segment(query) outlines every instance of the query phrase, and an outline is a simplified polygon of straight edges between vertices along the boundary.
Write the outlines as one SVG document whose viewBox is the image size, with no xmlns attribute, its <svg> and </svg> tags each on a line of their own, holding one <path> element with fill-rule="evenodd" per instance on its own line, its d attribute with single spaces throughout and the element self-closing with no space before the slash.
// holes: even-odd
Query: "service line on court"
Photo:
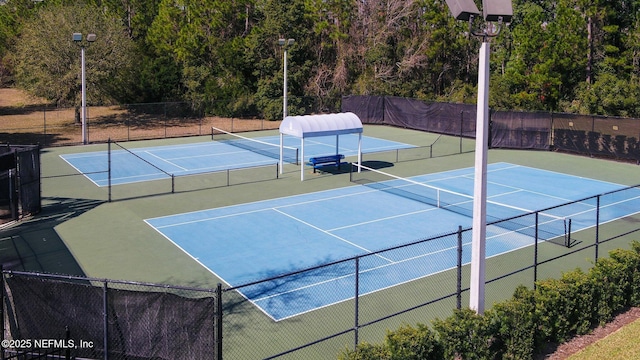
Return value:
<svg viewBox="0 0 640 360">
<path fill-rule="evenodd" d="M 276 208 L 272 208 L 272 210 L 290 218 L 303 224 L 314 229 L 324 233 L 346 243 L 362 250 L 368 253 L 374 253 L 370 250 L 354 243 L 334 234 L 326 230 L 320 228 L 307 222 L 297 218 L 280 210 Z M 393 260 L 387 258 L 379 255 L 375 255 L 389 262 L 393 262 Z"/>
</svg>

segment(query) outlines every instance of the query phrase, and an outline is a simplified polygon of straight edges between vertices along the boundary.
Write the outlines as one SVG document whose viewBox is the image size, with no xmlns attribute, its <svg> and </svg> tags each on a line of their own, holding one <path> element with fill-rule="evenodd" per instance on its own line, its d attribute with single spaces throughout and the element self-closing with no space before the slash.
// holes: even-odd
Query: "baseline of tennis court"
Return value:
<svg viewBox="0 0 640 360">
<path fill-rule="evenodd" d="M 357 185 L 338 189 L 144 220 L 152 227 L 230 286 L 234 286 L 338 260 L 453 231 L 459 226 L 470 227 L 471 217 L 388 192 Z M 543 209 L 626 187 L 621 185 L 506 163 L 495 163 L 488 166 L 488 202 L 521 213 Z M 241 293 L 275 321 L 280 320 L 353 298 L 354 268 L 351 262 L 282 281 L 242 288 Z M 455 267 L 457 259 L 456 247 L 448 240 L 424 242 L 417 254 L 414 248 L 410 254 L 394 252 L 364 258 L 360 265 L 360 295 L 366 294 L 424 277 Z M 412 181 L 468 195 L 472 194 L 474 169 L 465 169 L 413 177 Z M 516 231 L 489 225 L 487 229 L 487 257 L 495 256 L 534 244 L 534 238 Z M 569 213 L 548 215 L 555 218 L 572 217 L 574 230 L 578 231 L 593 225 L 594 204 L 577 203 Z M 605 222 L 640 212 L 640 189 L 621 209 L 602 212 L 600 220 Z M 470 251 L 465 251 L 464 264 L 469 262 Z M 509 239 L 499 238 L 509 232 Z"/>
<path fill-rule="evenodd" d="M 111 184 L 116 185 L 167 178 L 168 174 L 179 176 L 218 171 L 276 164 L 279 153 L 278 146 L 270 146 L 252 151 L 237 146 L 246 146 L 246 144 L 235 146 L 235 141 L 227 140 L 189 144 L 140 148 L 135 148 L 128 151 L 113 146 L 110 160 L 107 151 L 81 153 L 61 155 L 64 160 L 98 186 L 107 186 L 109 174 L 107 173 L 109 161 L 111 162 Z M 307 141 L 305 145 L 305 157 L 335 154 L 336 148 L 335 135 L 326 137 L 317 137 Z M 362 136 L 362 153 L 416 147 L 413 145 L 372 137 Z M 340 135 L 339 151 L 346 156 L 357 155 L 358 139 L 357 134 Z M 279 145 L 281 139 L 277 136 L 260 137 L 255 139 L 267 144 Z M 291 149 L 299 147 L 299 139 L 285 136 L 283 145 Z M 284 155 L 292 158 L 296 154 Z"/>
</svg>

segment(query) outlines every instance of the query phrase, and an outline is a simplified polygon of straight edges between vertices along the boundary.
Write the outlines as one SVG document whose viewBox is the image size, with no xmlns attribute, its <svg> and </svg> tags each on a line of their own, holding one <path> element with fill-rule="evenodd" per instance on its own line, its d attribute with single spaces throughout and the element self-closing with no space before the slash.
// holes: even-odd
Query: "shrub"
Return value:
<svg viewBox="0 0 640 360">
<path fill-rule="evenodd" d="M 587 272 L 578 269 L 564 274 L 559 280 L 551 279 L 537 282 L 536 291 L 519 286 L 511 299 L 494 305 L 492 309 L 481 315 L 470 309 L 457 310 L 447 319 L 433 321 L 433 331 L 421 323 L 416 327 L 404 326 L 393 332 L 388 332 L 383 345 L 359 344 L 355 351 L 346 350 L 340 356 L 340 360 L 374 360 L 483 359 L 532 359 L 538 350 L 547 342 L 563 342 L 575 335 L 587 333 L 595 326 L 611 320 L 616 313 L 627 307 L 640 305 L 640 242 L 633 241 L 630 250 L 613 250 L 609 258 L 601 259 Z"/>
<path fill-rule="evenodd" d="M 444 353 L 443 348 L 433 332 L 426 326 L 422 324 L 418 324 L 416 329 L 410 326 L 404 326 L 393 332 L 388 332 L 386 338 L 386 344 L 390 351 L 391 355 L 391 360 L 442 360 Z"/>
<path fill-rule="evenodd" d="M 390 353 L 389 349 L 385 346 L 377 344 L 371 344 L 364 342 L 357 345 L 356 349 L 352 351 L 353 350 L 346 349 L 341 352 L 338 357 L 338 360 L 390 360 Z"/>
<path fill-rule="evenodd" d="M 435 320 L 433 325 L 443 342 L 445 358 L 450 358 L 459 357 L 466 360 L 481 359 L 491 359 L 493 350 L 491 345 L 494 339 L 493 334 L 494 332 L 490 325 L 488 318 L 478 314 L 474 311 L 470 309 L 463 309 L 461 310 L 454 310 L 454 315 L 444 320 Z"/>
<path fill-rule="evenodd" d="M 490 318 L 490 322 L 494 324 L 492 327 L 496 331 L 495 336 L 494 346 L 500 358 L 505 359 L 528 359 L 532 358 L 537 349 L 543 344 L 543 340 L 537 329 L 538 320 L 535 313 L 535 292 L 523 286 L 519 286 L 515 291 L 512 299 L 497 304 L 484 315 Z"/>
</svg>

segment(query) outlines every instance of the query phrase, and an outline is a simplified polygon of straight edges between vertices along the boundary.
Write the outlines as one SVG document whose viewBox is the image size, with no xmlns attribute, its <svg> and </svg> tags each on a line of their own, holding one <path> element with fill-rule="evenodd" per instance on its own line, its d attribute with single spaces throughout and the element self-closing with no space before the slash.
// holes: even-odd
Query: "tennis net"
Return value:
<svg viewBox="0 0 640 360">
<path fill-rule="evenodd" d="M 351 181 L 377 190 L 382 191 L 423 203 L 468 217 L 473 218 L 473 196 L 444 189 L 410 179 L 390 174 L 358 164 L 354 163 L 350 176 Z M 569 247 L 571 227 L 571 219 L 542 212 L 538 212 L 493 201 L 487 199 L 487 224 L 542 240 Z"/>
<path fill-rule="evenodd" d="M 241 135 L 233 133 L 214 127 L 212 127 L 212 133 L 211 131 L 212 140 L 221 142 L 240 148 L 254 152 L 271 158 L 280 159 L 280 145 L 267 142 L 256 139 L 245 137 Z M 283 146 L 283 161 L 299 165 L 299 153 L 298 148 L 287 146 Z"/>
</svg>

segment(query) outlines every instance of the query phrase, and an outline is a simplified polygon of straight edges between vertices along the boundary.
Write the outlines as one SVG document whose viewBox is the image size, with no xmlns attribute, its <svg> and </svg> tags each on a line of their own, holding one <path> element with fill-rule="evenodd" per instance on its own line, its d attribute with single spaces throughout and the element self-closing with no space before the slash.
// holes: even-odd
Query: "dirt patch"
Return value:
<svg viewBox="0 0 640 360">
<path fill-rule="evenodd" d="M 0 107 L 19 107 L 37 105 L 47 105 L 47 100 L 30 96 L 22 90 L 11 88 L 0 88 Z"/>
<path fill-rule="evenodd" d="M 599 340 L 616 331 L 622 327 L 635 321 L 640 319 L 640 307 L 635 307 L 624 312 L 615 317 L 613 321 L 603 326 L 596 328 L 589 334 L 578 336 L 567 342 L 556 346 L 552 346 L 543 354 L 537 357 L 536 360 L 562 360 L 567 359 L 572 355 L 576 353 Z"/>
</svg>

